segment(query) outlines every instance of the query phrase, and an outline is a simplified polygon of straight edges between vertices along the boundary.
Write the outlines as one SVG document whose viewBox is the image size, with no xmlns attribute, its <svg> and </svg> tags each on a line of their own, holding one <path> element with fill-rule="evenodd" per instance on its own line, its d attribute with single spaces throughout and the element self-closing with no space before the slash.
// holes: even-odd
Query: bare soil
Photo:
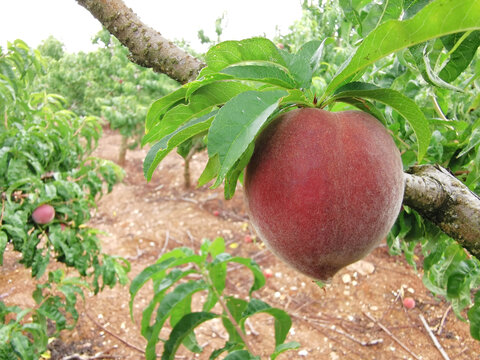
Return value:
<svg viewBox="0 0 480 360">
<path fill-rule="evenodd" d="M 246 242 L 245 235 L 255 236 L 244 210 L 242 189 L 238 188 L 234 200 L 224 201 L 222 189 L 211 190 L 207 186 L 197 189 L 185 189 L 183 185 L 183 160 L 175 153 L 168 156 L 161 164 L 152 181 L 147 183 L 143 176 L 142 163 L 147 151 L 139 149 L 127 152 L 126 179 L 101 199 L 90 225 L 105 232 L 102 238 L 104 252 L 123 256 L 131 262 L 132 268 L 129 278 L 133 279 L 143 268 L 154 263 L 163 252 L 179 246 L 199 247 L 203 238 L 224 237 L 230 254 L 254 258 L 263 269 L 272 274 L 267 280 L 266 286 L 253 295 L 274 306 L 285 310 L 292 316 L 293 324 L 287 341 L 297 341 L 302 345 L 300 349 L 282 354 L 278 359 L 358 360 L 369 359 L 418 359 L 431 360 L 444 358 L 432 340 L 421 320 L 422 315 L 450 359 L 480 359 L 480 344 L 470 337 L 468 324 L 458 319 L 446 302 L 433 296 L 422 284 L 421 258 L 419 256 L 417 272 L 400 257 L 390 256 L 384 243 L 362 261 L 340 271 L 326 288 L 320 288 L 310 279 L 296 272 L 275 258 L 260 241 Z M 139 292 L 134 305 L 135 323 L 130 320 L 128 305 L 130 299 L 128 287 L 117 286 L 112 289 L 106 289 L 97 296 L 86 296 L 86 307 L 80 306 L 80 318 L 74 331 L 64 331 L 61 337 L 50 344 L 51 359 L 144 359 L 145 340 L 140 336 L 139 326 L 142 310 L 152 298 L 147 290 Z M 31 295 L 34 284 L 29 272 L 18 263 L 18 255 L 9 250 L 5 255 L 4 266 L 0 268 L 0 298 L 8 305 L 33 306 Z M 205 346 L 203 354 L 195 355 L 180 347 L 176 359 L 208 359 L 212 351 L 224 345 L 226 333 L 218 320 L 211 320 L 196 331 L 199 343 Z M 248 325 L 248 338 L 256 354 L 266 359 L 274 344 L 272 319 L 267 316 L 255 316 Z M 229 273 L 226 294 L 246 298 L 252 281 L 250 271 L 240 269 Z M 116 161 L 121 141 L 118 134 L 107 130 L 96 155 Z M 207 159 L 203 152 L 194 156 L 191 165 L 192 179 L 197 179 Z M 401 303 L 404 296 L 413 297 L 417 303 L 414 309 L 406 310 Z"/>
</svg>

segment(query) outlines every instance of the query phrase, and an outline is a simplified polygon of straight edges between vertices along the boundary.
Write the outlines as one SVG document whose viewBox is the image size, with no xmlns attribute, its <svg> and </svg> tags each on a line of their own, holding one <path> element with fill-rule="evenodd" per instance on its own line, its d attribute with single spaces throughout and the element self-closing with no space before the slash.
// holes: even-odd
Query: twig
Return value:
<svg viewBox="0 0 480 360">
<path fill-rule="evenodd" d="M 169 242 L 170 237 L 169 234 L 169 230 L 166 230 L 165 241 L 160 253 L 160 254 L 164 254 L 166 249 Z"/>
<path fill-rule="evenodd" d="M 90 315 L 86 309 L 85 305 L 84 311 L 87 317 L 98 327 L 125 345 L 133 349 L 134 349 L 143 354 L 145 354 L 144 350 L 132 344 L 131 344 L 117 335 L 106 328 L 99 323 L 92 317 Z"/>
<path fill-rule="evenodd" d="M 445 312 L 442 318 L 441 322 L 437 331 L 437 335 L 441 335 L 442 330 L 448 314 L 452 307 L 450 304 L 449 306 Z"/>
<path fill-rule="evenodd" d="M 405 345 L 392 333 L 383 324 L 378 321 L 371 315 L 365 312 L 364 311 L 364 315 L 376 324 L 388 335 L 398 344 L 413 357 L 418 360 L 420 360 L 420 358 L 416 355 Z"/>
<path fill-rule="evenodd" d="M 91 360 L 110 359 L 118 359 L 122 357 L 118 356 L 108 355 L 103 355 L 104 352 L 91 356 L 85 356 L 78 354 L 74 354 L 66 356 L 61 358 L 61 360 Z"/>
<path fill-rule="evenodd" d="M 340 329 L 339 329 L 334 325 L 329 326 L 327 325 L 316 322 L 317 325 L 325 328 L 335 332 L 340 335 L 344 336 L 352 341 L 365 347 L 377 345 L 383 343 L 383 339 L 381 338 L 376 339 L 368 341 L 363 341 L 356 338 L 352 335 Z"/>
<path fill-rule="evenodd" d="M 195 241 L 193 236 L 189 230 L 190 229 L 186 229 L 186 233 L 189 238 L 192 245 L 193 246 L 195 245 Z"/>
<path fill-rule="evenodd" d="M 247 321 L 246 319 L 245 323 L 248 327 L 252 335 L 257 336 L 261 335 L 260 334 L 253 326 L 250 321 L 251 320 L 247 318 Z"/>
<path fill-rule="evenodd" d="M 434 334 L 431 330 L 426 320 L 422 314 L 419 314 L 420 319 L 422 322 L 429 335 L 435 346 L 445 360 L 450 360 L 449 356 L 448 355 L 445 351 L 441 345 L 438 341 Z"/>
</svg>

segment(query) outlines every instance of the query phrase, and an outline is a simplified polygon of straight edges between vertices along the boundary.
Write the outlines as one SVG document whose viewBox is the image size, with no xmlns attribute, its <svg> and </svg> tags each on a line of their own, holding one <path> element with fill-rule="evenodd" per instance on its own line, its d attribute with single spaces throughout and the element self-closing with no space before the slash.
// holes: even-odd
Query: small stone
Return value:
<svg viewBox="0 0 480 360">
<path fill-rule="evenodd" d="M 306 350 L 300 350 L 298 353 L 298 355 L 304 357 L 308 356 L 308 351 Z"/>
<path fill-rule="evenodd" d="M 338 360 L 340 359 L 339 355 L 335 352 L 331 352 L 330 355 L 330 360 Z"/>
<path fill-rule="evenodd" d="M 342 280 L 344 284 L 350 283 L 351 281 L 352 280 L 350 275 L 349 274 L 345 274 L 343 275 L 342 276 Z"/>
<path fill-rule="evenodd" d="M 375 270 L 375 267 L 373 263 L 364 260 L 360 260 L 348 266 L 347 265 L 347 270 L 354 272 L 356 272 L 361 275 L 364 276 L 372 274 Z"/>
</svg>

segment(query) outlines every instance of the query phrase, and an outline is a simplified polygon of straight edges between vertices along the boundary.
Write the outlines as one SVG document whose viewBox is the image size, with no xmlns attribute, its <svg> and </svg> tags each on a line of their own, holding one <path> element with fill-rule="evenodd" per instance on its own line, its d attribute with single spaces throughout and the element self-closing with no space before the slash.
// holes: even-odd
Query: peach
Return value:
<svg viewBox="0 0 480 360">
<path fill-rule="evenodd" d="M 385 238 L 396 220 L 402 204 L 404 185 L 403 167 L 399 151 L 387 130 L 377 119 L 366 113 L 358 111 L 347 111 L 335 113 L 313 108 L 291 110 L 276 119 L 261 133 L 256 142 L 254 153 L 245 171 L 245 200 L 250 219 L 259 236 L 274 254 L 297 270 L 315 279 L 327 281 L 340 269 L 366 256 Z"/>
<path fill-rule="evenodd" d="M 54 209 L 51 205 L 47 204 L 42 204 L 35 209 L 32 214 L 33 221 L 38 224 L 42 225 L 47 224 L 52 221 L 55 216 L 55 211 Z"/>
</svg>

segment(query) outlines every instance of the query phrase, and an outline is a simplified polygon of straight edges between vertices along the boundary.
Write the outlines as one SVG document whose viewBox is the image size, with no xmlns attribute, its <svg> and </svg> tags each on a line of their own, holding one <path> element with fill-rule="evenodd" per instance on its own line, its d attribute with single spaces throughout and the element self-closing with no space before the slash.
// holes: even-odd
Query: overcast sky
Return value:
<svg viewBox="0 0 480 360">
<path fill-rule="evenodd" d="M 140 17 L 142 21 L 156 29 L 169 39 L 186 39 L 198 50 L 205 50 L 200 47 L 197 37 L 198 30 L 203 29 L 208 36 L 215 39 L 215 20 L 225 14 L 225 29 L 221 40 L 240 39 L 263 34 L 272 39 L 277 25 L 283 33 L 287 31 L 289 26 L 301 16 L 301 0 L 171 0 L 124 0 Z M 27 42 L 31 47 L 35 47 L 51 34 L 64 43 L 68 52 L 94 49 L 90 39 L 102 28 L 97 20 L 74 0 L 0 0 L 0 46 L 5 47 L 8 41 L 12 41 L 18 38 Z"/>
</svg>

